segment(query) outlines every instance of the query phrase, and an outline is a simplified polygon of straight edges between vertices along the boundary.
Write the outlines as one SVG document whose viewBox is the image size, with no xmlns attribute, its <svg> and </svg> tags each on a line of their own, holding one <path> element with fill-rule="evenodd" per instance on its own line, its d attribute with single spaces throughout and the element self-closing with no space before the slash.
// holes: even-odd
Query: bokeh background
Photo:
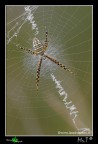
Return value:
<svg viewBox="0 0 98 144">
<path fill-rule="evenodd" d="M 6 135 L 58 135 L 58 131 L 66 132 L 71 131 L 78 131 L 72 121 L 72 117 L 70 116 L 69 111 L 65 106 L 58 92 L 58 89 L 55 88 L 55 84 L 51 78 L 51 74 L 52 72 L 58 81 L 62 81 L 61 84 L 64 89 L 68 95 L 68 99 L 73 102 L 79 112 L 76 122 L 78 128 L 84 128 L 84 127 L 92 129 L 92 69 L 92 6 L 30 6 L 31 12 L 36 25 L 36 29 L 32 29 L 32 24 L 29 20 L 25 22 L 27 15 L 25 9 L 26 6 L 6 6 L 6 58 L 6 124 Z M 65 71 L 47 59 L 43 60 L 41 71 L 39 87 L 39 94 L 40 95 L 36 96 L 36 73 L 37 63 L 40 57 L 31 55 L 19 49 L 19 45 L 26 48 L 33 48 L 33 40 L 37 29 L 38 33 L 35 37 L 38 37 L 43 43 L 45 39 L 45 27 L 47 28 L 48 32 L 49 47 L 46 53 L 57 59 L 62 63 L 67 66 L 76 74 L 75 76 Z"/>
</svg>

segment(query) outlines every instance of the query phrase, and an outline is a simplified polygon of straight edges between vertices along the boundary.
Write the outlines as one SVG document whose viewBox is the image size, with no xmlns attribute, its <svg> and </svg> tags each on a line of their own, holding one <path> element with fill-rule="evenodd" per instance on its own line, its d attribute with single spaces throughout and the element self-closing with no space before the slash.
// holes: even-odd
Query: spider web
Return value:
<svg viewBox="0 0 98 144">
<path fill-rule="evenodd" d="M 71 118 L 68 111 L 65 107 L 61 100 L 54 83 L 51 78 L 51 73 L 53 73 L 62 86 L 69 96 L 69 99 L 73 101 L 79 111 L 79 115 L 77 121 L 79 127 L 88 127 L 92 130 L 92 7 L 90 6 L 7 6 L 6 9 L 6 116 L 6 134 L 9 135 L 57 135 L 57 131 L 76 131 Z M 48 32 L 49 47 L 46 53 L 60 61 L 63 64 L 69 67 L 76 75 L 75 76 L 65 71 L 49 60 L 47 59 L 43 60 L 41 70 L 40 76 L 39 91 L 39 97 L 36 96 L 36 75 L 37 63 L 39 59 L 39 56 L 34 56 L 27 53 L 18 48 L 21 46 L 22 47 L 33 49 L 33 41 L 32 41 L 35 36 L 44 43 L 45 39 L 45 27 L 47 28 Z"/>
</svg>

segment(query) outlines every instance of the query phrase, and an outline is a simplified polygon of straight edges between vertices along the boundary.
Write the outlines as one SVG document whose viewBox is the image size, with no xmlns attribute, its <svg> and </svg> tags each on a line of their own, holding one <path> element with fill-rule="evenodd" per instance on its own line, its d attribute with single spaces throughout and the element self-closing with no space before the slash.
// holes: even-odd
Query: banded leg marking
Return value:
<svg viewBox="0 0 98 144">
<path fill-rule="evenodd" d="M 37 71 L 36 78 L 36 83 L 37 91 L 38 93 L 38 88 L 40 75 L 40 71 L 42 62 L 42 57 L 41 57 L 38 63 Z"/>
<path fill-rule="evenodd" d="M 44 56 L 46 57 L 53 62 L 65 70 L 71 72 L 69 73 L 73 73 L 69 68 L 65 66 L 55 59 L 50 56 L 45 54 Z"/>
<path fill-rule="evenodd" d="M 30 49 L 29 49 L 19 46 L 20 49 L 25 51 L 31 54 L 35 54 L 35 52 Z"/>
<path fill-rule="evenodd" d="M 46 30 L 46 37 L 44 47 L 45 52 L 48 46 L 48 31 Z M 44 28 L 46 29 L 46 27 Z"/>
</svg>

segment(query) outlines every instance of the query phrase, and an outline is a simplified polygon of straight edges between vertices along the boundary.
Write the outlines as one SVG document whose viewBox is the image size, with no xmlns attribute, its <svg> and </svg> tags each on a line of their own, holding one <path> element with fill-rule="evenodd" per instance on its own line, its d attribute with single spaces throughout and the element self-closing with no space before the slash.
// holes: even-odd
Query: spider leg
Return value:
<svg viewBox="0 0 98 144">
<path fill-rule="evenodd" d="M 65 70 L 71 72 L 69 73 L 73 73 L 69 68 L 62 64 L 60 62 L 48 55 L 44 54 L 44 56 L 59 66 Z"/>
<path fill-rule="evenodd" d="M 44 50 L 45 52 L 48 47 L 48 32 L 45 26 L 46 31 L 45 34 L 45 41 L 43 50 Z"/>
<path fill-rule="evenodd" d="M 37 93 L 38 96 L 38 86 L 39 82 L 40 72 L 41 68 L 42 60 L 43 57 L 41 57 L 38 63 L 37 68 L 36 81 Z"/>
<path fill-rule="evenodd" d="M 17 47 L 26 52 L 34 55 L 35 54 L 37 54 L 35 52 L 30 49 L 25 48 L 20 46 L 17 46 Z"/>
<path fill-rule="evenodd" d="M 46 39 L 45 41 L 47 44 L 48 40 L 48 31 L 46 30 Z M 46 26 L 45 28 L 46 29 Z"/>
</svg>

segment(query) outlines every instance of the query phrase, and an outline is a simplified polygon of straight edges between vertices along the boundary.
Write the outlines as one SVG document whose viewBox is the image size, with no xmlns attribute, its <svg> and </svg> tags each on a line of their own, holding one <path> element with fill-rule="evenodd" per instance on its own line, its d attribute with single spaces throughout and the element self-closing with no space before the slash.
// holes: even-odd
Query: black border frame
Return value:
<svg viewBox="0 0 98 144">
<path fill-rule="evenodd" d="M 1 139 L 2 143 L 7 144 L 5 143 L 10 143 L 12 142 L 7 142 L 6 139 L 10 139 L 13 137 L 5 136 L 5 38 L 6 40 L 5 35 L 6 37 L 5 32 L 5 6 L 7 5 L 18 5 L 13 3 L 15 2 L 15 1 L 11 3 L 11 2 L 12 1 L 7 1 L 6 5 L 4 2 L 0 2 L 0 7 L 1 5 L 0 11 L 1 9 L 0 16 L 1 20 L 0 24 L 1 24 L 0 29 L 1 27 L 0 32 L 1 43 L 0 45 L 1 45 L 0 49 L 1 47 L 0 56 L 1 60 L 0 61 L 1 65 L 0 63 L 1 68 L 0 72 L 1 72 L 0 84 L 1 92 L 1 98 L 0 102 L 1 100 L 2 102 L 0 106 L 2 106 L 1 111 L 1 115 L 0 117 L 2 118 L 1 121 L 1 126 L 0 130 L 2 138 Z M 20 137 L 16 137 L 21 141 L 22 140 L 23 142 L 21 143 L 26 144 L 30 144 L 36 142 L 36 143 L 41 142 L 39 143 L 43 142 L 47 143 L 51 142 L 56 143 L 56 142 L 61 143 L 64 141 L 64 143 L 76 144 L 78 139 L 79 138 L 80 138 L 84 139 L 85 137 L 81 136 L 83 137 L 79 137 L 73 136 L 74 137 L 69 137 L 59 136 L 61 137 L 55 136 L 57 137 L 53 136 L 54 137 L 50 136 L 49 137 L 41 136 L 31 136 L 33 137 L 25 136 L 24 137 L 18 136 Z M 94 14 L 95 16 L 98 15 L 94 12 L 94 8 L 96 11 L 96 4 L 95 4 L 93 0 L 93 2 L 89 0 L 88 1 L 86 0 L 79 0 L 79 2 L 75 1 L 75 0 L 72 2 L 66 1 L 64 2 L 64 0 L 63 1 L 63 2 L 59 1 L 62 3 L 58 4 L 59 5 L 93 5 L 93 20 L 94 18 Z M 45 4 L 45 2 L 40 1 L 40 4 L 39 3 L 38 1 L 30 1 L 32 2 L 28 4 L 30 5 L 31 4 L 38 5 L 49 5 L 49 2 L 51 6 L 52 5 L 57 5 L 52 2 L 54 1 L 50 2 L 50 1 Z M 23 0 L 22 4 L 17 3 L 20 5 L 27 5 L 27 1 Z M 94 138 L 93 137 L 92 135 L 93 140 L 91 142 L 89 139 L 87 143 L 93 143 Z M 93 134 L 94 136 L 94 132 L 93 131 Z M 4 23 L 1 23 L 2 21 Z M 88 136 L 87 136 L 88 138 L 90 137 Z M 17 0 L 16 3 L 18 2 Z M 9 4 L 7 3 L 9 2 Z M 93 130 L 94 131 L 94 127 Z M 48 137 L 48 141 L 47 139 Z M 94 44 L 94 41 L 93 42 Z"/>
</svg>

